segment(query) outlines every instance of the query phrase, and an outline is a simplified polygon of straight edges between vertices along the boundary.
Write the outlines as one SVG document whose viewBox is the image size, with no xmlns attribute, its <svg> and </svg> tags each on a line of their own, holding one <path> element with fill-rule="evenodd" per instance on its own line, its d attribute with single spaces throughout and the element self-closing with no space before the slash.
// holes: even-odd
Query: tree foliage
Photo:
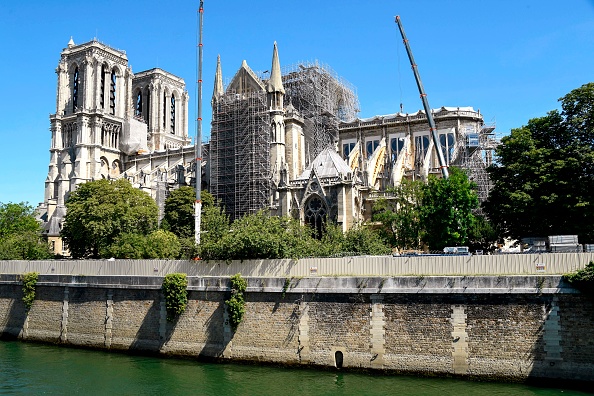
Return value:
<svg viewBox="0 0 594 396">
<path fill-rule="evenodd" d="M 175 259 L 180 256 L 181 244 L 176 235 L 168 231 L 162 230 L 156 230 L 147 235 L 132 233 L 127 233 L 119 235 L 112 244 L 101 249 L 100 254 L 101 257 L 112 257 L 122 259 Z"/>
<path fill-rule="evenodd" d="M 165 203 L 164 212 L 164 216 L 161 227 L 172 232 L 179 237 L 179 241 L 181 245 L 181 256 L 185 258 L 192 258 L 200 255 L 200 247 L 195 245 L 195 224 L 194 215 L 195 193 L 194 188 L 185 186 L 171 192 Z M 229 220 L 224 211 L 208 191 L 201 191 L 202 206 L 201 223 L 201 246 L 210 246 L 221 238 L 229 229 Z"/>
<path fill-rule="evenodd" d="M 26 203 L 14 203 L 0 204 L 0 260 L 39 260 L 52 258 L 53 254 L 44 238 L 42 237 L 40 224 L 35 217 L 33 208 Z"/>
<path fill-rule="evenodd" d="M 247 259 L 259 259 L 294 258 L 307 256 L 313 254 L 313 240 L 310 229 L 300 225 L 298 221 L 287 217 L 270 216 L 264 211 L 251 215 L 247 215 L 234 221 L 230 229 L 222 234 L 221 238 L 217 240 L 211 239 L 203 243 L 201 247 L 202 258 L 207 259 L 242 260 Z"/>
<path fill-rule="evenodd" d="M 66 202 L 67 212 L 61 234 L 74 258 L 98 257 L 123 234 L 134 234 L 147 235 L 157 227 L 158 209 L 153 199 L 143 191 L 136 189 L 124 178 L 116 181 L 98 180 L 82 184 L 70 196 Z"/>
<path fill-rule="evenodd" d="M 178 189 L 171 191 L 164 204 L 164 216 L 162 222 L 163 228 L 172 232 L 180 238 L 194 238 L 194 205 L 196 197 L 195 190 L 191 187 L 187 186 L 183 186 Z"/>
<path fill-rule="evenodd" d="M 422 244 L 421 237 L 422 233 L 421 212 L 424 189 L 424 183 L 421 181 L 404 180 L 401 184 L 386 191 L 393 197 L 391 199 L 383 198 L 377 201 L 373 207 L 372 211 L 372 221 L 381 223 L 380 234 L 389 245 L 403 249 L 420 249 Z"/>
<path fill-rule="evenodd" d="M 461 170 L 457 168 L 451 168 L 449 178 L 439 178 L 430 176 L 422 198 L 421 220 L 424 230 L 422 239 L 428 245 L 431 250 L 440 250 L 447 246 L 454 246 L 467 245 L 470 239 L 475 218 L 472 212 L 479 204 L 474 184 L 469 181 L 467 175 Z"/>
<path fill-rule="evenodd" d="M 489 223 L 486 219 L 477 217 L 472 213 L 478 206 L 478 198 L 473 184 L 462 170 L 451 167 L 449 179 L 430 176 L 428 182 L 404 180 L 402 184 L 388 191 L 392 197 L 378 200 L 373 209 L 372 220 L 380 223 L 381 235 L 387 243 L 402 250 L 428 248 L 432 250 L 440 250 L 446 246 L 471 245 L 475 248 L 485 248 L 495 240 Z"/>
<path fill-rule="evenodd" d="M 561 111 L 551 111 L 546 116 L 529 120 L 527 125 L 512 130 L 509 136 L 503 138 L 497 150 L 498 162 L 489 169 L 494 186 L 484 207 L 490 218 L 505 235 L 515 239 L 530 236 L 543 236 L 559 234 L 577 234 L 582 241 L 594 241 L 594 229 L 590 226 L 594 220 L 594 139 L 594 83 L 589 83 L 572 91 L 561 99 Z"/>
</svg>

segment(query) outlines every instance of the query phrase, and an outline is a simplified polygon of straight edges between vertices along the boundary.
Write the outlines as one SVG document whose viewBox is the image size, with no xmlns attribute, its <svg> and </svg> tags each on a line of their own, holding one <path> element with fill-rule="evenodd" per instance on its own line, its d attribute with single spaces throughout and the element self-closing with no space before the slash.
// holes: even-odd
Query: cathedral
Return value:
<svg viewBox="0 0 594 396">
<path fill-rule="evenodd" d="M 263 73 L 253 71 L 245 60 L 225 88 L 220 56 L 217 61 L 212 100 L 212 117 L 210 141 L 204 145 L 201 167 L 202 185 L 218 199 L 232 220 L 265 208 L 275 215 L 293 217 L 321 232 L 323 222 L 333 221 L 346 230 L 369 219 L 373 201 L 404 179 L 426 179 L 429 174 L 440 174 L 435 145 L 430 137 L 426 114 L 422 110 L 412 114 L 397 113 L 363 119 L 358 118 L 359 104 L 355 89 L 328 66 L 315 61 L 281 68 L 278 47 L 274 42 L 271 69 Z M 188 135 L 188 94 L 183 79 L 158 68 L 133 74 L 125 52 L 95 41 L 77 45 L 71 40 L 62 52 L 57 69 L 57 91 L 56 112 L 50 116 L 51 134 L 50 159 L 43 203 L 38 208 L 54 252 L 68 254 L 60 239 L 66 199 L 79 184 L 92 180 L 126 178 L 136 187 L 150 193 L 161 209 L 169 191 L 184 185 L 195 185 L 194 147 Z M 433 110 L 441 149 L 448 165 L 465 168 L 478 187 L 479 198 L 485 199 L 490 185 L 485 169 L 490 163 L 495 146 L 494 127 L 485 125 L 481 113 L 470 107 L 443 107 Z"/>
</svg>

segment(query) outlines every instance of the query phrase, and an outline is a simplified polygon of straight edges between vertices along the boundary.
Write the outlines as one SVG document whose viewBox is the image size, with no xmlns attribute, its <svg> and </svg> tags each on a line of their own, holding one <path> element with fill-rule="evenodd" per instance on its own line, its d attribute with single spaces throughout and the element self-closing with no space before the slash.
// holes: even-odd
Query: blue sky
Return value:
<svg viewBox="0 0 594 396">
<path fill-rule="evenodd" d="M 594 80 L 594 0 L 548 1 L 506 0 L 492 1 L 412 0 L 390 1 L 265 1 L 205 0 L 203 93 L 204 103 L 203 131 L 207 136 L 210 130 L 210 102 L 217 54 L 221 55 L 224 79 L 232 77 L 244 58 L 254 71 L 270 70 L 273 41 L 278 43 L 281 66 L 316 59 L 327 64 L 357 88 L 361 107 L 360 118 L 397 112 L 402 102 L 406 113 L 422 109 L 413 75 L 393 16 L 400 14 L 432 108 L 451 106 L 470 106 L 481 110 L 487 123 L 496 122 L 498 134 L 502 135 L 558 107 L 558 99 L 573 89 Z M 0 116 L 0 165 L 0 203 L 27 201 L 34 206 L 42 200 L 49 159 L 49 114 L 55 113 L 56 69 L 61 51 L 72 36 L 77 45 L 96 38 L 112 47 L 125 50 L 134 73 L 157 66 L 183 78 L 190 94 L 190 120 L 196 120 L 196 34 L 198 1 L 146 1 L 28 0 L 0 2 L 0 45 L 4 54 L 0 66 Z M 189 123 L 190 136 L 195 136 L 195 121 Z"/>
</svg>

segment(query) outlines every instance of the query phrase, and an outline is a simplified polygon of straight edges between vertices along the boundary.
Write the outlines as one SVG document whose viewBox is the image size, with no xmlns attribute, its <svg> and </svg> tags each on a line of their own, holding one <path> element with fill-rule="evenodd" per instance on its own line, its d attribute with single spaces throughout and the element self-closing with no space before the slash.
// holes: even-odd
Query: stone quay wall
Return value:
<svg viewBox="0 0 594 396">
<path fill-rule="evenodd" d="M 34 303 L 28 313 L 22 301 L 22 285 L 19 275 L 2 274 L 0 278 L 0 333 L 3 337 L 73 346 L 221 360 L 376 370 L 397 373 L 473 377 L 521 381 L 532 377 L 594 381 L 594 301 L 566 284 L 560 276 L 492 276 L 326 277 L 248 278 L 245 317 L 234 333 L 230 327 L 224 301 L 230 297 L 229 277 L 188 277 L 189 300 L 186 311 L 174 322 L 168 322 L 161 287 L 163 276 L 99 276 L 39 275 Z"/>
</svg>

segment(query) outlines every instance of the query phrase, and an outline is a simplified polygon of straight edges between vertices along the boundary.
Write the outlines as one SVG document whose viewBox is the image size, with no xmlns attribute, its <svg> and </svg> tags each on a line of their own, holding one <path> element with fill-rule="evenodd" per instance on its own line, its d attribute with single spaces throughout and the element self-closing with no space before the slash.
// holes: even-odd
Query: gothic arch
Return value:
<svg viewBox="0 0 594 396">
<path fill-rule="evenodd" d="M 151 125 L 150 120 L 150 119 L 152 111 L 151 110 L 152 95 L 152 91 L 154 88 L 151 83 L 150 85 L 149 85 L 145 87 L 143 92 L 145 105 L 144 118 L 149 129 Z"/>
<path fill-rule="evenodd" d="M 169 102 L 169 109 L 170 125 L 169 129 L 172 134 L 176 134 L 178 131 L 177 125 L 179 121 L 179 117 L 181 105 L 180 96 L 177 90 L 173 90 L 170 97 Z"/>
<path fill-rule="evenodd" d="M 121 173 L 122 169 L 122 165 L 120 161 L 116 159 L 112 162 L 111 171 L 110 173 L 113 178 L 118 177 Z"/>
<path fill-rule="evenodd" d="M 110 178 L 109 177 L 109 170 L 110 172 L 109 166 L 109 162 L 106 157 L 102 156 L 103 157 L 100 157 L 101 166 L 100 167 L 100 172 L 101 178 L 106 179 Z"/>
<path fill-rule="evenodd" d="M 83 68 L 81 63 L 80 65 L 77 61 L 73 61 L 69 66 L 70 86 L 71 90 L 70 92 L 71 104 L 70 108 L 73 113 L 77 111 L 81 104 L 82 100 L 81 88 L 82 88 L 81 84 L 83 79 Z"/>
<path fill-rule="evenodd" d="M 133 94 L 133 98 L 134 114 L 137 117 L 142 117 L 144 112 L 144 96 L 142 87 L 138 87 L 134 90 Z"/>
<path fill-rule="evenodd" d="M 312 194 L 307 199 L 303 208 L 304 223 L 310 226 L 313 230 L 315 235 L 319 240 L 322 236 L 325 225 L 328 218 L 329 210 L 326 200 L 321 196 L 317 194 Z"/>
</svg>

